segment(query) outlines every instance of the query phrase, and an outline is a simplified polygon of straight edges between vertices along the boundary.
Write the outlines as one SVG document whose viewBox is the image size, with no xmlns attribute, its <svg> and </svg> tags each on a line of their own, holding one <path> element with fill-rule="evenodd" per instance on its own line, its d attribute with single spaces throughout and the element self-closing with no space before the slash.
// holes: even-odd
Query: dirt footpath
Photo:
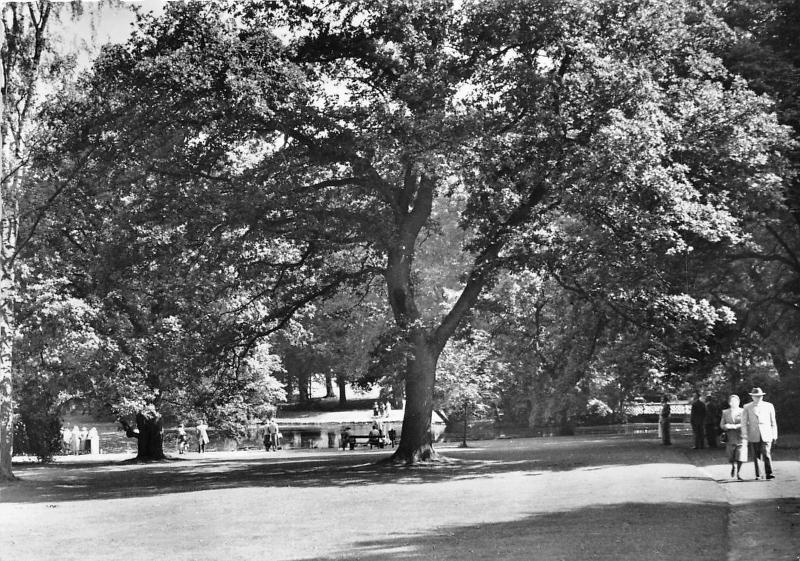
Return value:
<svg viewBox="0 0 800 561">
<path fill-rule="evenodd" d="M 73 460 L 50 466 L 17 466 L 21 482 L 0 488 L 0 561 L 49 560 L 128 560 L 136 558 L 183 560 L 394 560 L 506 559 L 511 560 L 733 560 L 753 558 L 796 561 L 800 552 L 800 508 L 800 463 L 797 451 L 776 451 L 776 481 L 730 482 L 722 451 L 692 451 L 685 442 L 666 448 L 651 440 L 576 438 L 481 441 L 469 449 L 443 448 L 454 464 L 427 468 L 380 468 L 372 463 L 388 452 L 347 451 L 193 454 L 179 461 L 143 466 L 107 462 L 83 463 Z"/>
<path fill-rule="evenodd" d="M 730 510 L 728 528 L 728 533 L 730 544 L 728 561 L 751 561 L 755 559 L 800 561 L 800 463 L 797 449 L 788 450 L 779 448 L 773 452 L 776 479 L 771 481 L 755 480 L 752 461 L 741 469 L 744 481 L 733 480 L 730 476 L 730 466 L 713 461 L 713 457 L 722 455 L 722 451 L 688 451 L 687 456 L 697 464 L 699 470 L 715 481 L 724 491 Z"/>
</svg>

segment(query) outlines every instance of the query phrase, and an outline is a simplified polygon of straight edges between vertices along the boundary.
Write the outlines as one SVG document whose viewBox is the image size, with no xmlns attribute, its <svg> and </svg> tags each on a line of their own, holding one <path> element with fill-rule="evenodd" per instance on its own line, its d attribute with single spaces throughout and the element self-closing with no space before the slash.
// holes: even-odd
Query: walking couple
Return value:
<svg viewBox="0 0 800 561">
<path fill-rule="evenodd" d="M 730 395 L 729 402 L 730 408 L 723 411 L 720 428 L 726 431 L 727 435 L 726 450 L 731 467 L 731 477 L 735 476 L 738 480 L 742 480 L 740 472 L 742 464 L 748 460 L 748 448 L 753 457 L 756 479 L 760 479 L 761 473 L 759 460 L 763 461 L 765 478 L 769 480 L 774 479 L 772 464 L 771 449 L 778 436 L 778 431 L 774 406 L 770 403 L 763 401 L 764 393 L 761 388 L 755 386 L 750 393 L 752 401 L 741 408 L 739 397 L 735 395 Z"/>
</svg>

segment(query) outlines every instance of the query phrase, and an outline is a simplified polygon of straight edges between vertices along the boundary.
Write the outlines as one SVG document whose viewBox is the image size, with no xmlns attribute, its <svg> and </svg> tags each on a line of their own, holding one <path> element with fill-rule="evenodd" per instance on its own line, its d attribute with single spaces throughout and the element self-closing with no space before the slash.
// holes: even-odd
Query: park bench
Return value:
<svg viewBox="0 0 800 561">
<path fill-rule="evenodd" d="M 385 445 L 385 440 L 379 437 L 372 437 L 368 435 L 350 435 L 349 440 L 349 446 L 351 450 L 354 449 L 357 444 L 362 441 L 364 446 L 370 446 L 370 448 L 376 446 L 382 449 Z"/>
</svg>

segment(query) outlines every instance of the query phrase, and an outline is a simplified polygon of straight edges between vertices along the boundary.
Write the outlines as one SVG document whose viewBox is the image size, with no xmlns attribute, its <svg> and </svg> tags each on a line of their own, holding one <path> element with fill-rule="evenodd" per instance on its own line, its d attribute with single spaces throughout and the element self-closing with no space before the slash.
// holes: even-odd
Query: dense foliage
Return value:
<svg viewBox="0 0 800 561">
<path fill-rule="evenodd" d="M 491 2 L 190 3 L 169 5 L 161 17 L 142 16 L 128 42 L 105 47 L 88 73 L 52 100 L 43 119 L 50 140 L 34 157 L 30 180 L 55 191 L 24 254 L 27 268 L 19 281 L 30 316 L 20 323 L 19 368 L 130 417 L 205 416 L 236 430 L 290 393 L 315 376 L 382 384 L 393 398 L 404 392 L 407 404 L 398 461 L 435 459 L 429 428 L 432 408 L 499 403 L 516 422 L 567 426 L 589 415 L 605 417 L 633 395 L 651 392 L 685 393 L 697 386 L 722 392 L 741 389 L 769 362 L 785 384 L 797 379 L 798 224 L 796 202 L 796 84 L 783 76 L 797 66 L 796 43 L 774 40 L 797 29 L 796 16 L 788 2 L 726 3 L 655 0 L 538 2 L 499 0 Z M 765 52 L 780 65 L 758 65 Z"/>
</svg>

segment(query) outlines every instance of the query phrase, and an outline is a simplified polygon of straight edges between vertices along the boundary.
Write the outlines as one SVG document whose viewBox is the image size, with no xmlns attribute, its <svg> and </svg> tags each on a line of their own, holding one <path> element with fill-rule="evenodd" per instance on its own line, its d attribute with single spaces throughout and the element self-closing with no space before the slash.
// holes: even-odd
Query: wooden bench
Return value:
<svg viewBox="0 0 800 561">
<path fill-rule="evenodd" d="M 350 435 L 348 445 L 352 451 L 359 442 L 359 441 L 363 441 L 363 445 L 365 446 L 369 445 L 371 450 L 375 446 L 380 448 L 384 448 L 386 443 L 384 438 L 380 437 L 374 437 L 367 435 Z"/>
</svg>

